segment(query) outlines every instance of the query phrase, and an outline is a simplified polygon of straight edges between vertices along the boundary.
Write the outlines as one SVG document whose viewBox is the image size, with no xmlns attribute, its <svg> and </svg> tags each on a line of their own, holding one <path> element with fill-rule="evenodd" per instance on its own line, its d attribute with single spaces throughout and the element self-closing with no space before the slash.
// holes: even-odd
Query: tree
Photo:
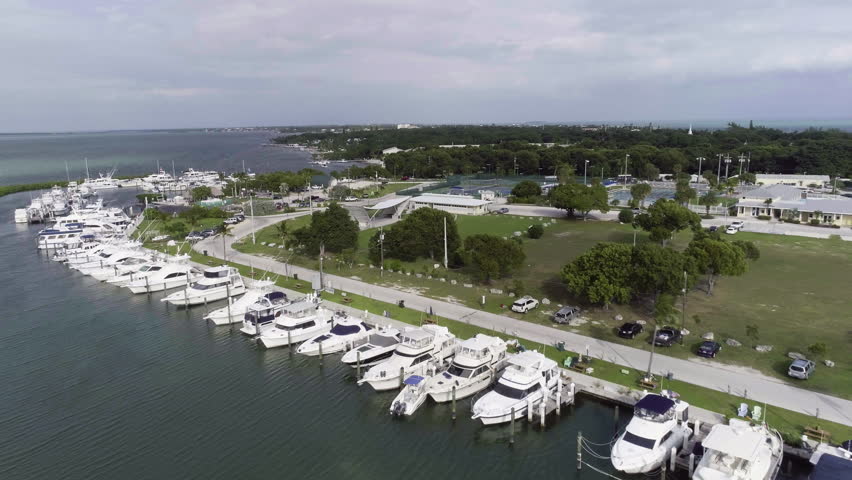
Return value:
<svg viewBox="0 0 852 480">
<path fill-rule="evenodd" d="M 481 280 L 488 283 L 493 279 L 505 276 L 521 266 L 526 258 L 520 243 L 515 241 L 488 234 L 476 234 L 468 237 L 464 240 L 464 245 L 462 254 L 465 259 L 465 263 L 474 270 L 474 274 Z"/>
<path fill-rule="evenodd" d="M 609 209 L 608 196 L 605 187 L 599 184 L 591 186 L 575 183 L 560 185 L 551 189 L 549 198 L 552 206 L 566 210 L 569 216 L 573 216 L 577 210 L 582 212 L 585 218 L 589 211 L 596 209 L 606 213 Z"/>
<path fill-rule="evenodd" d="M 182 239 L 187 236 L 188 231 L 188 227 L 183 221 L 177 220 L 165 224 L 164 229 L 165 232 L 175 239 Z"/>
<path fill-rule="evenodd" d="M 723 240 L 705 236 L 691 241 L 685 253 L 693 258 L 699 272 L 707 274 L 708 278 L 708 295 L 712 295 L 712 290 L 719 275 L 732 276 L 739 276 L 747 271 L 746 256 L 743 250 L 734 245 Z"/>
<path fill-rule="evenodd" d="M 357 244 L 359 230 L 357 222 L 350 217 L 348 211 L 333 201 L 325 211 L 315 211 L 312 215 L 310 224 L 294 231 L 292 235 L 307 253 L 314 255 L 319 253 L 321 244 L 323 243 L 326 251 L 338 253 L 347 248 L 354 248 Z"/>
<path fill-rule="evenodd" d="M 674 197 L 675 200 L 682 204 L 687 204 L 693 199 L 697 196 L 696 190 L 689 186 L 689 181 L 685 179 L 677 180 L 676 189 Z"/>
<path fill-rule="evenodd" d="M 143 217 L 147 220 L 154 221 L 159 220 L 164 221 L 169 217 L 167 213 L 162 212 L 156 208 L 152 207 L 147 207 L 143 212 Z"/>
<path fill-rule="evenodd" d="M 640 208 L 644 208 L 644 201 L 647 196 L 651 193 L 652 189 L 651 185 L 646 183 L 638 183 L 631 186 L 630 190 L 631 196 L 633 200 Z"/>
<path fill-rule="evenodd" d="M 739 176 L 741 183 L 750 184 L 755 184 L 756 182 L 756 176 L 754 173 L 748 172 L 744 172 Z"/>
<path fill-rule="evenodd" d="M 812 355 L 817 356 L 823 356 L 827 353 L 828 349 L 827 345 L 822 342 L 818 342 L 808 346 L 807 349 Z"/>
<path fill-rule="evenodd" d="M 558 181 L 561 185 L 566 185 L 572 183 L 574 179 L 575 172 L 573 165 L 565 163 L 558 166 L 556 170 L 556 173 Z"/>
<path fill-rule="evenodd" d="M 719 202 L 716 192 L 711 189 L 709 189 L 704 195 L 700 197 L 699 202 L 701 205 L 705 206 L 706 212 L 709 216 L 710 208 L 715 205 Z"/>
<path fill-rule="evenodd" d="M 544 227 L 540 224 L 534 224 L 527 228 L 527 233 L 529 237 L 533 239 L 537 239 L 542 237 L 544 232 Z"/>
<path fill-rule="evenodd" d="M 287 220 L 284 220 L 277 224 L 276 225 L 276 229 L 279 236 L 281 240 L 282 246 L 284 244 L 286 249 L 286 242 L 288 238 L 289 238 L 291 234 L 289 230 Z"/>
<path fill-rule="evenodd" d="M 442 259 L 444 251 L 444 224 L 446 220 L 446 246 L 449 259 L 452 260 L 461 245 L 461 240 L 453 214 L 444 211 L 428 208 L 421 208 L 412 212 L 391 227 L 384 230 L 383 250 L 385 258 L 395 258 L 405 261 L 413 261 L 419 258 Z M 374 264 L 378 265 L 381 258 L 380 232 L 376 232 L 369 242 L 369 255 Z"/>
<path fill-rule="evenodd" d="M 684 272 L 687 272 L 688 288 L 692 285 L 698 272 L 694 261 L 688 256 L 676 250 L 649 243 L 634 247 L 630 263 L 623 267 L 630 270 L 631 282 L 634 288 L 634 294 L 643 294 L 652 295 L 656 298 L 663 294 L 675 295 L 680 294 L 684 283 Z"/>
<path fill-rule="evenodd" d="M 193 201 L 198 201 L 203 200 L 212 196 L 212 191 L 210 187 L 206 186 L 199 186 L 191 189 L 191 194 Z"/>
<path fill-rule="evenodd" d="M 658 325 L 665 325 L 676 312 L 674 304 L 674 297 L 670 294 L 660 294 L 656 300 L 654 306 L 654 316 L 655 320 Z"/>
<path fill-rule="evenodd" d="M 348 185 L 338 184 L 331 188 L 329 193 L 329 197 L 333 200 L 343 200 L 347 197 L 351 195 L 351 189 Z"/>
<path fill-rule="evenodd" d="M 734 244 L 733 245 L 742 250 L 747 260 L 756 260 L 760 258 L 760 252 L 758 247 L 751 241 L 746 241 L 738 240 L 731 243 Z"/>
<path fill-rule="evenodd" d="M 708 183 L 711 187 L 715 187 L 717 184 L 717 177 L 716 173 L 715 173 L 710 170 L 705 170 L 702 174 L 702 176 Z"/>
<path fill-rule="evenodd" d="M 564 267 L 561 272 L 561 277 L 569 292 L 590 303 L 602 305 L 607 308 L 613 303 L 625 303 L 631 299 L 633 291 L 629 268 L 624 267 L 630 265 L 632 257 L 632 247 L 626 244 L 606 243 L 599 243 Z"/>
<path fill-rule="evenodd" d="M 520 198 L 527 198 L 536 197 L 541 195 L 541 188 L 538 183 L 530 180 L 524 180 L 515 185 L 512 190 L 511 193 L 512 196 Z"/>
<path fill-rule="evenodd" d="M 208 217 L 208 210 L 200 205 L 193 205 L 193 206 L 179 213 L 178 216 L 183 219 L 189 222 L 190 226 L 195 226 L 199 223 L 201 219 Z"/>
<path fill-rule="evenodd" d="M 648 208 L 647 212 L 636 216 L 635 223 L 644 230 L 650 233 L 650 237 L 652 241 L 658 241 L 665 245 L 675 232 L 690 228 L 697 231 L 701 228 L 700 223 L 700 219 L 697 214 L 680 205 L 675 200 L 659 199 Z"/>
<path fill-rule="evenodd" d="M 634 212 L 630 209 L 623 209 L 618 213 L 618 218 L 619 222 L 626 224 L 632 224 L 634 220 Z"/>
</svg>

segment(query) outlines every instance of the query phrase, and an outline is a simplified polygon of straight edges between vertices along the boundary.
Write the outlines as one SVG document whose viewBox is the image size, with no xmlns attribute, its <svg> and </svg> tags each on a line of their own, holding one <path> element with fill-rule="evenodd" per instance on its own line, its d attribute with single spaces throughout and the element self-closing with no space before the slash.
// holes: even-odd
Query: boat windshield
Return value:
<svg viewBox="0 0 852 480">
<path fill-rule="evenodd" d="M 454 364 L 451 364 L 447 371 L 450 375 L 463 378 L 468 378 L 472 375 L 473 371 L 472 369 L 464 368 L 458 366 Z"/>
<path fill-rule="evenodd" d="M 650 439 L 636 435 L 626 430 L 623 440 L 627 442 L 638 446 L 647 449 L 653 449 L 656 442 L 654 439 Z"/>
<path fill-rule="evenodd" d="M 397 344 L 398 342 L 395 338 L 385 335 L 380 335 L 376 334 L 369 337 L 369 343 L 376 347 L 387 347 L 392 346 Z"/>
<path fill-rule="evenodd" d="M 207 278 L 220 278 L 227 277 L 228 273 L 228 271 L 223 269 L 223 270 L 214 271 L 210 271 L 210 270 L 204 272 L 204 276 Z"/>
<path fill-rule="evenodd" d="M 224 282 L 220 282 L 213 284 L 205 284 L 198 282 L 192 285 L 191 289 L 200 290 L 206 290 L 225 286 L 230 283 L 226 281 Z"/>
<path fill-rule="evenodd" d="M 523 399 L 527 396 L 540 389 L 540 383 L 536 383 L 525 390 L 512 387 L 499 382 L 495 385 L 494 392 L 495 392 L 503 396 L 514 399 Z"/>
<path fill-rule="evenodd" d="M 346 325 L 338 324 L 333 327 L 330 332 L 331 334 L 339 336 L 349 335 L 356 334 L 360 331 L 359 325 Z"/>
</svg>

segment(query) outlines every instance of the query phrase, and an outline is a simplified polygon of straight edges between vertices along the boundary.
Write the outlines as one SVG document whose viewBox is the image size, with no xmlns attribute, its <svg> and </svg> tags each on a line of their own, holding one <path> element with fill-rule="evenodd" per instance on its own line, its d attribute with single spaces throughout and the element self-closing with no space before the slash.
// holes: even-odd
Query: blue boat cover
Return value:
<svg viewBox="0 0 852 480">
<path fill-rule="evenodd" d="M 852 478 L 852 460 L 846 459 L 838 456 L 827 454 L 822 454 L 819 459 L 810 476 L 810 480 L 847 480 Z"/>
<path fill-rule="evenodd" d="M 269 300 L 273 301 L 279 299 L 283 299 L 287 297 L 285 296 L 284 292 L 278 291 L 273 291 L 271 292 L 270 292 L 265 295 Z"/>
<path fill-rule="evenodd" d="M 674 401 L 668 398 L 654 394 L 649 394 L 644 397 L 635 405 L 634 409 L 642 409 L 659 414 L 664 414 L 674 405 Z"/>
<path fill-rule="evenodd" d="M 409 385 L 417 385 L 423 381 L 424 377 L 416 375 L 412 375 L 404 380 L 404 384 Z"/>
</svg>

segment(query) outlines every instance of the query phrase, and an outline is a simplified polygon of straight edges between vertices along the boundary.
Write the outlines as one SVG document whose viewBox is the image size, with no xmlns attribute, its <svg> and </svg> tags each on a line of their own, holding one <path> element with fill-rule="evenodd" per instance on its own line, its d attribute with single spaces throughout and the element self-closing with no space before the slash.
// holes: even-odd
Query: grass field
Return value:
<svg viewBox="0 0 852 480">
<path fill-rule="evenodd" d="M 819 421 L 808 415 L 769 406 L 766 416 L 768 423 L 782 432 L 789 443 L 796 445 L 805 427 L 817 425 L 831 433 L 834 439 L 852 438 L 852 428 L 832 422 Z M 733 417 L 736 408 L 744 399 L 726 393 L 674 380 L 665 382 L 663 387 L 675 390 L 688 400 L 691 404 Z M 347 294 L 351 307 L 376 313 L 385 310 L 395 319 L 414 325 L 423 323 L 423 313 L 357 295 Z M 595 370 L 592 376 L 633 389 L 637 388 L 636 381 L 642 373 L 634 370 L 623 374 L 624 367 L 594 358 L 591 364 Z M 478 333 L 500 336 L 506 338 L 505 334 L 481 328 L 465 323 L 437 317 L 437 322 L 448 327 L 459 338 L 468 338 Z M 278 277 L 278 286 L 306 293 L 310 287 L 304 282 L 285 277 Z M 576 353 L 558 351 L 554 348 L 545 348 L 544 353 L 561 364 L 569 356 L 576 356 Z M 182 249 L 182 253 L 189 253 L 194 261 L 205 264 L 223 262 L 214 261 L 193 251 L 186 244 Z M 332 302 L 341 303 L 343 298 L 342 292 L 338 291 L 333 294 L 323 293 L 323 298 Z M 248 266 L 230 263 L 240 269 L 242 275 L 251 276 L 251 271 Z M 530 348 L 536 348 L 535 344 L 519 339 Z M 162 245 L 148 245 L 154 248 L 164 249 Z"/>
<path fill-rule="evenodd" d="M 711 297 L 701 287 L 688 293 L 686 301 L 685 329 L 692 331 L 683 344 L 663 350 L 663 354 L 684 358 L 694 356 L 702 334 L 712 331 L 721 342 L 730 337 L 743 343 L 742 347 L 724 347 L 717 360 L 752 368 L 798 386 L 852 398 L 852 369 L 848 353 L 852 335 L 849 325 L 849 273 L 852 269 L 852 242 L 740 232 L 735 238 L 754 241 L 761 249 L 761 259 L 749 264 L 749 271 L 741 277 L 721 277 Z M 559 277 L 560 267 L 601 241 L 633 243 L 635 231 L 629 226 L 616 223 L 561 219 L 546 227 L 544 236 L 539 240 L 525 239 L 526 264 L 509 279 L 495 281 L 492 285 L 466 288 L 461 285 L 472 282 L 464 270 L 448 272 L 432 269 L 436 261 L 426 260 L 404 264 L 405 274 L 385 272 L 381 277 L 378 269 L 368 267 L 366 244 L 373 231 L 361 231 L 357 264 L 353 268 L 331 261 L 326 262 L 327 271 L 409 291 L 537 323 L 552 324 L 549 317 L 562 304 L 579 304 L 566 291 Z M 609 311 L 581 304 L 587 324 L 576 327 L 563 327 L 579 333 L 649 350 L 648 338 L 624 340 L 614 335 L 617 314 L 628 320 L 644 320 L 653 324 L 650 304 L 614 305 Z M 538 222 L 551 222 L 547 219 L 504 216 L 459 216 L 457 222 L 462 237 L 482 232 L 508 236 Z M 837 362 L 833 369 L 819 363 L 816 374 L 808 381 L 793 380 L 786 376 L 789 360 L 785 353 L 792 351 L 808 354 L 807 347 L 816 342 L 825 343 L 829 350 L 825 357 Z M 552 304 L 525 315 L 514 313 L 505 308 L 513 299 L 508 294 L 516 280 L 523 288 L 522 293 L 551 300 Z M 242 244 L 238 250 L 275 256 L 275 249 Z M 316 259 L 294 256 L 290 261 L 310 268 L 319 268 Z M 684 248 L 692 234 L 681 233 L 670 243 L 676 248 Z M 757 340 L 746 336 L 746 325 L 757 325 L 759 332 Z M 275 237 L 274 228 L 270 227 L 258 235 L 258 242 Z M 753 347 L 758 344 L 773 345 L 772 353 L 759 353 Z M 636 236 L 637 245 L 649 240 L 641 230 Z M 490 294 L 489 288 L 503 289 L 503 295 Z M 483 294 L 486 298 L 485 306 L 479 303 Z M 681 308 L 682 298 L 677 298 L 677 306 Z M 683 315 L 672 320 L 679 323 Z"/>
</svg>

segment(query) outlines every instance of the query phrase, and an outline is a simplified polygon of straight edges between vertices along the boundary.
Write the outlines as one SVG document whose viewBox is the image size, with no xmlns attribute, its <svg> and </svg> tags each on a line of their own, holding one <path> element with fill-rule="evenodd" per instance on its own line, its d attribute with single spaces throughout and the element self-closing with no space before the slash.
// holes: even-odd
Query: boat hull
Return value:
<svg viewBox="0 0 852 480">
<path fill-rule="evenodd" d="M 471 382 L 457 386 L 455 394 L 456 401 L 457 400 L 469 397 L 487 388 L 492 382 L 492 376 L 488 375 Z M 429 396 L 437 403 L 443 403 L 452 401 L 452 385 L 448 383 L 446 387 L 440 388 L 430 388 L 428 392 Z"/>
<path fill-rule="evenodd" d="M 262 345 L 266 348 L 273 348 L 289 346 L 299 344 L 320 333 L 324 333 L 330 331 L 332 325 L 328 325 L 324 330 L 313 330 L 303 333 L 291 333 L 290 337 L 288 342 L 288 337 L 284 331 L 279 329 L 271 328 L 271 332 L 263 333 L 265 329 L 261 327 L 262 334 L 260 338 Z M 276 332 L 284 333 L 282 335 Z"/>
<path fill-rule="evenodd" d="M 132 284 L 128 284 L 127 287 L 132 293 L 137 294 L 163 291 L 166 290 L 181 287 L 181 286 L 185 287 L 187 283 L 185 277 L 173 280 L 168 280 L 156 282 L 151 281 L 147 285 L 143 282 L 134 281 Z"/>
<path fill-rule="evenodd" d="M 222 288 L 211 289 L 202 291 L 205 293 L 194 293 L 176 292 L 161 300 L 176 306 L 195 306 L 228 298 L 230 292 L 230 296 L 236 296 L 245 293 L 245 287 L 241 285 L 228 289 Z"/>
</svg>

